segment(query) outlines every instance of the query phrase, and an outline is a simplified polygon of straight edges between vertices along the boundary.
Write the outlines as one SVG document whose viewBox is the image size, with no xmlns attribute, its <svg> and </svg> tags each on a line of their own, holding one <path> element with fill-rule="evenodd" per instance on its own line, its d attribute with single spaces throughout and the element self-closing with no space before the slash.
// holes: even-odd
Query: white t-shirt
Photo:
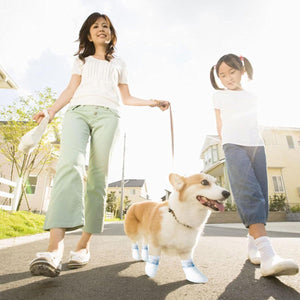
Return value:
<svg viewBox="0 0 300 300">
<path fill-rule="evenodd" d="M 114 109 L 119 110 L 120 106 L 120 99 L 119 95 L 118 84 L 127 84 L 127 69 L 125 64 L 121 58 L 113 58 L 109 63 L 109 61 L 97 59 L 92 56 L 85 57 L 85 64 L 77 57 L 74 62 L 72 72 L 72 74 L 77 74 L 81 75 L 81 82 L 74 94 L 70 102 L 70 106 L 83 105 L 95 105 L 108 107 Z"/>
<path fill-rule="evenodd" d="M 222 145 L 229 143 L 246 146 L 262 146 L 265 145 L 258 129 L 257 112 L 257 98 L 251 93 L 244 90 L 239 91 L 223 90 L 218 90 L 213 96 L 213 100 L 214 108 L 220 110 L 222 123 Z"/>
</svg>

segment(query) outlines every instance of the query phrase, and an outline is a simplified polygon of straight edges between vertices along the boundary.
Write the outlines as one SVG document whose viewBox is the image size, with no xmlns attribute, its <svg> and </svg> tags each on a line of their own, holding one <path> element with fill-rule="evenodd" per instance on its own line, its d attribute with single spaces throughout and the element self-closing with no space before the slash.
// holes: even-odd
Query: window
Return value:
<svg viewBox="0 0 300 300">
<path fill-rule="evenodd" d="M 37 183 L 37 176 L 33 175 L 29 175 L 27 179 L 25 187 L 26 193 L 27 194 L 35 194 L 36 187 Z"/>
<path fill-rule="evenodd" d="M 285 192 L 283 184 L 283 181 L 281 176 L 272 176 L 273 184 L 274 188 L 274 192 L 277 193 L 283 193 Z"/>
<path fill-rule="evenodd" d="M 212 160 L 213 162 L 217 162 L 218 160 L 218 145 L 213 145 L 211 149 L 212 151 Z"/>
<path fill-rule="evenodd" d="M 135 195 L 136 194 L 136 190 L 134 189 L 132 189 L 131 192 L 132 195 Z"/>
<path fill-rule="evenodd" d="M 290 149 L 294 149 L 295 147 L 294 143 L 293 138 L 292 136 L 286 136 L 287 141 L 288 145 L 288 146 Z"/>
</svg>

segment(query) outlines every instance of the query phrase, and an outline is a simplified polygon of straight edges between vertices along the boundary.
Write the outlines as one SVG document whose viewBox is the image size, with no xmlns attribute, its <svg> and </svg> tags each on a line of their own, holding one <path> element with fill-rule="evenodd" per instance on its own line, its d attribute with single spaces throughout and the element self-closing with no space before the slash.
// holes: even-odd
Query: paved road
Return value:
<svg viewBox="0 0 300 300">
<path fill-rule="evenodd" d="M 47 239 L 40 240 L 0 250 L 0 299 L 48 299 L 108 299 L 112 300 L 119 299 L 141 300 L 146 299 L 161 299 L 224 300 L 265 300 L 269 299 L 284 300 L 295 300 L 300 299 L 300 274 L 275 278 L 265 278 L 260 276 L 259 269 L 246 259 L 246 233 L 241 224 L 208 224 L 195 250 L 194 261 L 199 268 L 209 279 L 207 284 L 192 284 L 186 281 L 178 258 L 163 255 L 157 275 L 154 279 L 149 279 L 144 273 L 144 263 L 132 261 L 130 254 L 130 242 L 124 234 L 122 223 L 107 223 L 103 234 L 94 236 L 91 248 L 92 258 L 89 264 L 84 268 L 77 270 L 68 270 L 65 263 L 60 276 L 56 278 L 32 277 L 28 270 L 28 265 L 35 252 L 44 251 L 47 244 Z M 269 223 L 268 228 L 274 247 L 280 255 L 294 258 L 300 266 L 300 223 L 293 222 L 289 223 Z M 81 232 L 76 232 L 67 235 L 65 243 L 65 253 L 64 261 L 66 262 L 69 251 L 74 248 Z"/>
</svg>

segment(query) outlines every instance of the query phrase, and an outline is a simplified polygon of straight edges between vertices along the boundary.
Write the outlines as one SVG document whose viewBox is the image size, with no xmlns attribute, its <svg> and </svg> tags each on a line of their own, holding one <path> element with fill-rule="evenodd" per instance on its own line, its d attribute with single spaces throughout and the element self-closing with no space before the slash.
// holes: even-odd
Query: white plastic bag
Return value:
<svg viewBox="0 0 300 300">
<path fill-rule="evenodd" d="M 45 116 L 42 120 L 39 125 L 28 132 L 21 138 L 20 143 L 18 149 L 23 152 L 27 154 L 29 154 L 39 142 L 43 134 L 45 133 L 50 116 L 47 110 L 43 110 Z"/>
</svg>

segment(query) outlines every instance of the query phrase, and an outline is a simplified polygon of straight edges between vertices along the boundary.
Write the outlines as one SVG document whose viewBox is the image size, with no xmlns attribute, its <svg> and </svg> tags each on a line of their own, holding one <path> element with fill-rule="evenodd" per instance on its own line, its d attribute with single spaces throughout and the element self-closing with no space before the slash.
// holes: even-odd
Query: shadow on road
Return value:
<svg viewBox="0 0 300 300">
<path fill-rule="evenodd" d="M 219 296 L 218 300 L 235 300 L 240 299 L 263 300 L 271 299 L 278 300 L 289 299 L 298 300 L 300 299 L 300 295 L 297 291 L 283 283 L 278 278 L 274 277 L 260 277 L 259 279 L 255 279 L 255 271 L 257 267 L 247 260 L 244 265 L 239 275 L 228 285 L 223 293 Z"/>
<path fill-rule="evenodd" d="M 40 277 L 41 280 L 33 283 L 1 292 L 1 299 L 54 299 L 110 299 L 108 300 L 123 299 L 137 300 L 146 299 L 165 299 L 168 294 L 185 285 L 189 284 L 186 280 L 159 285 L 154 281 L 150 279 L 145 275 L 134 278 L 118 274 L 136 262 L 126 262 L 78 272 L 65 273 L 55 278 L 48 278 Z M 16 277 L 20 279 L 26 278 L 29 272 L 14 275 L 14 279 L 9 275 L 1 276 L 1 282 L 8 282 L 13 279 L 15 281 Z"/>
</svg>

